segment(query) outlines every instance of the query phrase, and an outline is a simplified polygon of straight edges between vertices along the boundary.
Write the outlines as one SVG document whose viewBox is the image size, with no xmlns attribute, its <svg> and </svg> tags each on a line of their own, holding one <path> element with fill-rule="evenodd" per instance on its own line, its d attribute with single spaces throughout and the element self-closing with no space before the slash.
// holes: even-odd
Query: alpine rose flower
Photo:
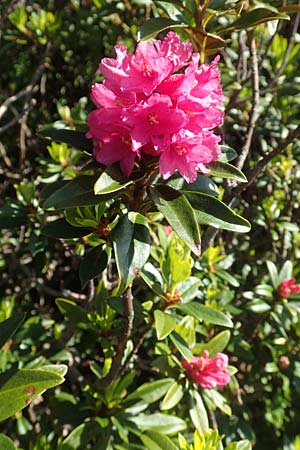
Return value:
<svg viewBox="0 0 300 450">
<path fill-rule="evenodd" d="M 295 284 L 296 281 L 294 277 L 290 279 L 286 279 L 282 281 L 279 287 L 279 292 L 280 296 L 284 298 L 288 298 L 291 294 L 300 292 L 300 284 Z"/>
<path fill-rule="evenodd" d="M 182 365 L 185 370 L 188 377 L 191 381 L 199 385 L 203 388 L 209 389 L 217 387 L 221 387 L 227 385 L 230 381 L 230 374 L 226 368 L 228 365 L 228 356 L 223 353 L 218 353 L 214 358 L 209 358 L 209 352 L 205 349 L 200 357 L 194 356 L 190 363 L 184 359 L 182 361 Z"/>
<path fill-rule="evenodd" d="M 93 153 L 96 160 L 107 167 L 119 161 L 122 172 L 129 177 L 136 161 L 147 155 L 157 159 L 161 175 L 165 180 L 177 172 L 189 183 L 194 182 L 199 171 L 203 173 L 209 172 L 206 165 L 217 160 L 220 154 L 220 137 L 214 134 L 212 130 L 223 122 L 223 111 L 218 107 L 224 99 L 220 82 L 220 75 L 217 67 L 218 57 L 210 64 L 199 65 L 199 54 L 192 54 L 192 43 L 181 42 L 179 36 L 173 32 L 169 32 L 163 40 L 139 43 L 134 54 L 127 53 L 127 48 L 122 45 L 115 45 L 116 58 L 103 58 L 98 67 L 106 79 L 101 83 L 94 84 L 91 91 L 91 98 L 97 109 L 90 113 L 88 119 L 89 130 L 87 137 L 92 138 L 94 143 Z"/>
</svg>

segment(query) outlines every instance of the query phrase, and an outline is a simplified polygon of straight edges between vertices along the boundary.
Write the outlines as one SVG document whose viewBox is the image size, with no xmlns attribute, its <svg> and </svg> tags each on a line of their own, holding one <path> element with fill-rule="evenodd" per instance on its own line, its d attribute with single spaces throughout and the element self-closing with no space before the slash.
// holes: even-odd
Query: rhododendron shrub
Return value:
<svg viewBox="0 0 300 450">
<path fill-rule="evenodd" d="M 116 58 L 102 58 L 99 68 L 105 78 L 102 84 L 93 84 L 91 98 L 97 108 L 89 114 L 88 121 L 89 131 L 87 136 L 93 139 L 94 146 L 93 151 L 95 159 L 107 167 L 118 161 L 122 171 L 127 177 L 131 175 L 135 163 L 149 155 L 157 161 L 160 173 L 166 180 L 176 172 L 183 176 L 189 184 L 196 180 L 197 172 L 208 173 L 207 165 L 217 160 L 220 155 L 220 137 L 212 130 L 222 124 L 223 112 L 220 108 L 223 98 L 219 71 L 217 67 L 218 57 L 210 64 L 199 65 L 199 54 L 193 52 L 191 43 L 182 42 L 176 33 L 170 31 L 164 39 L 153 42 L 139 42 L 134 54 L 127 53 L 126 46 L 115 45 Z"/>
<path fill-rule="evenodd" d="M 227 369 L 228 363 L 228 356 L 223 353 L 218 353 L 214 358 L 209 358 L 209 353 L 207 350 L 203 350 L 202 356 L 193 356 L 191 363 L 184 359 L 182 361 L 182 365 L 186 373 L 188 378 L 194 383 L 198 385 L 202 388 L 210 389 L 217 387 L 222 387 L 226 385 L 230 382 L 230 374 Z"/>
</svg>

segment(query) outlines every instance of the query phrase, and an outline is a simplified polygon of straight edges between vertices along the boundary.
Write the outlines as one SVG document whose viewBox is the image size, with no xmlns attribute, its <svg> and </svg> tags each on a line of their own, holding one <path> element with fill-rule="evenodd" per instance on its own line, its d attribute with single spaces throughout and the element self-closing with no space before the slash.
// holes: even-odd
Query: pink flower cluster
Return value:
<svg viewBox="0 0 300 450">
<path fill-rule="evenodd" d="M 286 279 L 282 281 L 279 287 L 279 293 L 281 297 L 288 298 L 291 294 L 300 292 L 300 284 L 295 284 L 296 281 L 294 277 L 290 279 Z"/>
<path fill-rule="evenodd" d="M 210 64 L 199 65 L 199 54 L 192 53 L 192 44 L 181 42 L 179 36 L 170 31 L 162 41 L 139 43 L 134 54 L 127 53 L 127 48 L 122 45 L 115 45 L 116 58 L 105 58 L 101 60 L 99 68 L 105 78 L 104 83 L 92 85 L 91 98 L 97 108 L 89 114 L 88 121 L 89 131 L 87 135 L 94 140 L 94 157 L 101 163 L 107 166 L 119 161 L 121 169 L 127 177 L 131 174 L 136 160 L 147 153 L 159 159 L 159 171 L 166 180 L 177 170 L 189 183 L 196 179 L 198 171 L 209 172 L 205 165 L 218 159 L 220 152 L 219 144 L 220 137 L 215 135 L 212 130 L 223 122 L 223 113 L 218 106 L 223 100 L 222 89 L 220 83 L 220 75 L 217 67 L 218 57 Z"/>
<path fill-rule="evenodd" d="M 227 369 L 228 363 L 228 356 L 223 353 L 218 353 L 214 358 L 209 358 L 209 352 L 205 349 L 200 357 L 194 356 L 190 364 L 187 360 L 182 360 L 182 365 L 185 370 L 188 377 L 191 381 L 199 385 L 203 388 L 210 389 L 216 387 L 222 387 L 230 382 L 230 375 Z"/>
</svg>

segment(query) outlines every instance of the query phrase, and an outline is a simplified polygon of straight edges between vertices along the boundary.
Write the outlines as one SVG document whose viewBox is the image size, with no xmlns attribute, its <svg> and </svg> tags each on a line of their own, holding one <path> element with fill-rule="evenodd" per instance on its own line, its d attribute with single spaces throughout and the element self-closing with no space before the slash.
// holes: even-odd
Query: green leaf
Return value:
<svg viewBox="0 0 300 450">
<path fill-rule="evenodd" d="M 242 15 L 228 27 L 222 30 L 223 31 L 235 30 L 235 31 L 239 30 L 243 30 L 251 28 L 263 23 L 270 21 L 283 19 L 284 20 L 288 20 L 290 19 L 288 15 L 279 12 L 274 9 L 262 8 L 258 7 Z"/>
<path fill-rule="evenodd" d="M 216 161 L 216 162 L 207 165 L 207 168 L 210 169 L 210 175 L 216 176 L 222 178 L 234 179 L 240 182 L 246 182 L 248 181 L 245 175 L 238 169 L 234 166 L 228 163 L 220 161 Z"/>
<path fill-rule="evenodd" d="M 209 428 L 209 422 L 206 409 L 203 402 L 202 398 L 198 392 L 193 389 L 189 391 L 190 395 L 190 404 L 189 413 L 193 423 L 196 429 L 200 430 L 203 435 Z"/>
<path fill-rule="evenodd" d="M 169 388 L 164 398 L 160 407 L 161 410 L 168 410 L 176 406 L 182 398 L 184 394 L 183 388 L 182 385 L 175 381 Z"/>
<path fill-rule="evenodd" d="M 232 321 L 223 313 L 219 311 L 213 309 L 202 304 L 194 302 L 183 304 L 176 303 L 176 308 L 180 310 L 186 314 L 190 315 L 201 321 L 206 321 L 212 324 L 224 326 L 229 327 L 233 327 Z"/>
<path fill-rule="evenodd" d="M 60 129 L 51 127 L 53 128 L 45 128 L 38 131 L 38 135 L 43 138 L 51 139 L 55 141 L 67 143 L 69 145 L 80 150 L 86 151 L 91 154 L 93 150 L 93 143 L 91 139 L 86 138 L 86 133 L 84 132 L 67 129 Z"/>
<path fill-rule="evenodd" d="M 228 344 L 229 343 L 231 334 L 229 330 L 226 330 L 218 334 L 210 340 L 207 344 L 203 344 L 203 350 L 204 348 L 209 351 L 209 357 L 213 357 L 220 352 L 221 352 L 225 349 Z"/>
<path fill-rule="evenodd" d="M 159 340 L 161 340 L 168 336 L 175 328 L 176 326 L 176 319 L 169 314 L 163 312 L 159 310 L 155 310 L 154 313 L 155 323 L 155 327 L 158 341 Z"/>
<path fill-rule="evenodd" d="M 35 398 L 45 391 L 45 390 L 63 383 L 64 377 L 55 371 L 35 369 L 21 369 L 17 371 L 13 370 L 0 374 L 0 421 L 4 420 L 24 408 Z"/>
<path fill-rule="evenodd" d="M 178 450 L 178 449 L 172 441 L 166 436 L 156 431 L 149 431 L 139 436 L 141 440 L 147 449 L 156 450 Z"/>
<path fill-rule="evenodd" d="M 170 338 L 173 343 L 182 356 L 189 362 L 191 362 L 193 357 L 191 350 L 190 350 L 188 345 L 185 341 L 179 334 L 174 331 L 170 334 Z"/>
<path fill-rule="evenodd" d="M 151 430 L 159 432 L 168 435 L 177 433 L 186 429 L 186 422 L 178 417 L 164 414 L 160 413 L 154 413 L 152 414 L 140 414 L 136 417 L 131 417 L 127 419 L 136 424 L 137 427 L 142 430 Z"/>
<path fill-rule="evenodd" d="M 201 251 L 200 244 L 200 234 L 199 229 L 193 209 L 186 197 L 174 189 L 168 186 L 159 185 L 154 188 L 150 187 L 149 192 L 150 196 L 156 205 L 158 209 L 164 216 L 179 236 L 197 256 L 200 256 Z"/>
<path fill-rule="evenodd" d="M 27 223 L 28 219 L 25 208 L 24 207 L 17 204 L 13 204 L 9 205 L 6 205 L 0 208 L 0 229 L 9 229 L 13 228 L 18 227 Z"/>
<path fill-rule="evenodd" d="M 206 194 L 198 192 L 184 191 L 184 193 L 189 202 L 194 209 L 196 219 L 198 223 L 236 232 L 244 233 L 249 231 L 251 227 L 250 223 L 245 219 L 237 214 L 221 201 L 216 198 Z"/>
<path fill-rule="evenodd" d="M 97 180 L 94 186 L 94 193 L 97 195 L 102 194 L 108 194 L 117 192 L 122 190 L 129 185 L 133 184 L 133 180 L 128 180 L 128 178 L 124 179 L 124 176 L 121 175 L 119 171 L 118 171 L 113 167 L 109 167 L 103 172 Z"/>
<path fill-rule="evenodd" d="M 100 275 L 105 269 L 108 263 L 109 256 L 107 249 L 104 250 L 102 245 L 100 245 L 95 247 L 86 254 L 82 260 L 80 264 L 79 271 L 79 276 L 81 283 L 83 289 L 89 281 L 94 278 Z"/>
<path fill-rule="evenodd" d="M 1 450 L 17 450 L 17 449 L 14 445 L 11 439 L 4 435 L 5 434 L 0 434 L 0 446 Z"/>
<path fill-rule="evenodd" d="M 166 18 L 158 17 L 160 18 L 152 18 L 148 20 L 144 23 L 140 29 L 139 33 L 141 39 L 148 39 L 156 35 L 160 32 L 169 28 L 174 28 L 178 27 L 182 28 L 186 28 L 189 26 L 188 25 L 181 22 L 179 22 Z"/>
<path fill-rule="evenodd" d="M 272 261 L 266 261 L 267 266 L 270 276 L 273 286 L 276 289 L 279 284 L 279 279 L 277 267 L 275 265 Z"/>
<path fill-rule="evenodd" d="M 58 448 L 58 450 L 76 450 L 83 447 L 87 448 L 87 445 L 92 441 L 94 441 L 95 437 L 99 435 L 101 431 L 100 424 L 95 421 L 91 421 L 82 424 L 77 427 L 67 436 L 63 442 Z"/>
<path fill-rule="evenodd" d="M 85 227 L 75 227 L 71 225 L 63 218 L 62 219 L 58 219 L 47 224 L 42 228 L 42 233 L 49 237 L 53 238 L 70 239 L 80 238 L 92 233 L 92 229 Z"/>
<path fill-rule="evenodd" d="M 218 160 L 218 161 L 225 162 L 225 163 L 235 159 L 238 155 L 236 151 L 232 148 L 226 145 L 222 145 L 220 146 L 221 150 L 221 154 Z"/>
<path fill-rule="evenodd" d="M 136 212 L 129 212 L 128 214 L 122 217 L 112 233 L 113 242 L 118 272 L 120 277 L 119 286 L 119 292 L 123 291 L 133 280 L 135 276 L 139 274 L 140 271 L 148 259 L 150 252 L 150 244 L 151 242 L 148 224 L 144 216 Z"/>
<path fill-rule="evenodd" d="M 95 176 L 82 175 L 69 182 L 65 184 L 49 196 L 45 201 L 43 207 L 46 209 L 52 208 L 57 209 L 62 209 L 77 206 L 94 205 L 111 198 L 111 195 L 96 196 L 93 191 L 95 180 Z"/>
<path fill-rule="evenodd" d="M 179 191 L 180 190 L 196 191 L 205 193 L 214 196 L 219 196 L 219 190 L 217 186 L 209 177 L 198 174 L 196 181 L 192 183 L 188 183 L 181 177 L 173 177 L 169 180 L 168 180 L 166 184 L 171 187 Z"/>
<path fill-rule="evenodd" d="M 0 348 L 2 348 L 5 343 L 13 336 L 24 320 L 26 316 L 26 314 L 15 314 L 11 316 L 11 317 L 0 323 Z"/>
<path fill-rule="evenodd" d="M 279 282 L 281 282 L 286 279 L 291 279 L 293 275 L 293 266 L 291 261 L 287 260 L 283 265 L 280 271 L 279 276 Z"/>
<path fill-rule="evenodd" d="M 158 380 L 146 383 L 139 387 L 132 393 L 126 397 L 126 402 L 131 401 L 137 399 L 142 399 L 145 403 L 150 404 L 155 402 L 165 395 L 165 394 L 174 381 L 172 378 L 166 378 L 164 379 Z"/>
<path fill-rule="evenodd" d="M 89 320 L 86 312 L 83 308 L 79 307 L 76 303 L 70 300 L 62 298 L 57 298 L 55 301 L 61 313 L 62 314 L 68 318 L 68 319 L 77 324 L 80 323 L 89 323 Z"/>
</svg>

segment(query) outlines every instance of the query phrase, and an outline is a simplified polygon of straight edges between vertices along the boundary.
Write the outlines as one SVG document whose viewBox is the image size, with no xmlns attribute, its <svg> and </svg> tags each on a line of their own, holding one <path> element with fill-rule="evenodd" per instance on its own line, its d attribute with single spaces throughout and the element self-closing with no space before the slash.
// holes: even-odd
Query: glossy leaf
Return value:
<svg viewBox="0 0 300 450">
<path fill-rule="evenodd" d="M 290 20 L 289 16 L 273 9 L 263 8 L 258 7 L 242 15 L 228 27 L 224 30 L 221 31 L 238 30 L 243 30 L 247 29 L 252 28 L 260 24 L 270 21 L 283 19 L 286 20 Z"/>
<path fill-rule="evenodd" d="M 97 180 L 94 186 L 94 193 L 97 195 L 114 193 L 122 190 L 129 185 L 134 183 L 133 181 L 128 179 L 121 181 L 125 177 L 120 176 L 120 174 L 115 168 L 109 167 L 103 172 Z"/>
<path fill-rule="evenodd" d="M 6 342 L 13 336 L 24 320 L 26 316 L 26 314 L 13 314 L 11 317 L 5 320 L 0 323 L 0 350 Z"/>
<path fill-rule="evenodd" d="M 17 449 L 14 445 L 12 440 L 3 434 L 0 434 L 0 449 L 3 450 L 17 450 Z"/>
<path fill-rule="evenodd" d="M 149 190 L 149 194 L 160 212 L 164 215 L 168 222 L 181 238 L 195 254 L 196 256 L 200 256 L 201 249 L 200 246 L 200 234 L 199 229 L 193 209 L 186 197 L 174 189 L 168 186 L 159 185 L 154 188 L 152 186 Z"/>
<path fill-rule="evenodd" d="M 172 28 L 186 28 L 187 26 L 186 24 L 166 18 L 160 17 L 156 18 L 152 18 L 148 20 L 144 23 L 140 29 L 140 38 L 143 39 L 148 39 L 156 35 L 160 32 L 167 29 Z"/>
<path fill-rule="evenodd" d="M 184 394 L 184 393 L 182 385 L 175 381 L 169 388 L 164 398 L 160 407 L 161 410 L 168 410 L 174 407 L 179 403 L 182 398 Z"/>
<path fill-rule="evenodd" d="M 51 370 L 27 369 L 21 369 L 17 371 L 13 370 L 0 374 L 0 421 L 1 421 L 13 415 L 17 412 L 21 410 L 29 404 L 33 398 L 35 398 L 45 391 L 45 390 L 63 383 L 64 379 L 63 375 Z M 63 372 L 65 375 L 67 368 L 67 366 L 62 366 Z"/>
<path fill-rule="evenodd" d="M 149 431 L 144 434 L 140 435 L 140 438 L 143 443 L 147 449 L 156 450 L 178 450 L 178 449 L 172 441 L 166 436 L 156 431 Z"/>
<path fill-rule="evenodd" d="M 174 331 L 170 334 L 170 338 L 172 342 L 175 346 L 182 356 L 184 358 L 189 362 L 191 362 L 193 357 L 191 350 L 190 350 L 188 345 L 185 341 L 179 334 Z"/>
<path fill-rule="evenodd" d="M 177 190 L 184 190 L 202 192 L 214 196 L 219 196 L 219 190 L 216 184 L 209 178 L 205 176 L 198 174 L 195 182 L 191 183 L 187 183 L 182 177 L 174 178 L 173 177 L 167 181 L 167 185 Z"/>
<path fill-rule="evenodd" d="M 286 279 L 291 279 L 293 275 L 293 265 L 291 261 L 287 260 L 283 265 L 279 273 L 279 282 L 281 282 Z"/>
<path fill-rule="evenodd" d="M 184 304 L 176 304 L 176 308 L 180 310 L 186 314 L 190 315 L 201 321 L 206 321 L 212 324 L 224 326 L 229 327 L 233 327 L 232 321 L 223 313 L 219 311 L 213 309 L 202 304 L 195 302 L 192 302 Z"/>
<path fill-rule="evenodd" d="M 77 450 L 79 447 L 86 446 L 93 440 L 94 440 L 96 435 L 101 433 L 101 428 L 99 424 L 95 421 L 91 421 L 82 424 L 78 426 L 65 438 L 63 442 L 58 448 L 58 450 Z"/>
<path fill-rule="evenodd" d="M 221 154 L 218 160 L 218 161 L 225 162 L 225 163 L 235 159 L 238 155 L 236 151 L 232 148 L 226 145 L 222 145 L 220 146 L 221 150 Z"/>
<path fill-rule="evenodd" d="M 245 175 L 238 169 L 234 166 L 228 163 L 220 161 L 216 161 L 216 162 L 207 165 L 207 167 L 210 171 L 210 175 L 211 175 L 222 178 L 232 179 L 236 180 L 240 182 L 247 182 L 247 179 Z"/>
<path fill-rule="evenodd" d="M 209 422 L 206 409 L 203 402 L 202 398 L 198 392 L 194 390 L 189 390 L 190 396 L 190 402 L 189 413 L 193 423 L 196 429 L 200 430 L 203 434 L 204 433 L 209 429 Z"/>
<path fill-rule="evenodd" d="M 62 314 L 68 318 L 68 319 L 77 324 L 80 323 L 87 323 L 89 322 L 86 311 L 74 302 L 70 300 L 62 298 L 57 298 L 55 301 L 61 313 Z"/>
<path fill-rule="evenodd" d="M 111 198 L 111 195 L 96 196 L 93 191 L 95 181 L 95 177 L 90 176 L 86 175 L 82 175 L 67 183 L 50 195 L 45 201 L 43 206 L 46 209 L 52 208 L 57 209 L 62 209 L 77 206 L 94 205 Z"/>
<path fill-rule="evenodd" d="M 207 344 L 203 345 L 203 350 L 204 348 L 209 351 L 209 355 L 210 357 L 214 357 L 217 353 L 221 352 L 225 349 L 229 342 L 230 338 L 231 335 L 229 330 L 226 330 L 222 332 L 213 337 Z"/>
<path fill-rule="evenodd" d="M 163 312 L 159 310 L 155 310 L 154 314 L 155 322 L 155 327 L 158 341 L 159 340 L 161 340 L 168 336 L 175 328 L 176 324 L 176 319 L 169 314 Z"/>
<path fill-rule="evenodd" d="M 85 151 L 91 154 L 93 150 L 93 143 L 91 139 L 86 138 L 86 133 L 79 131 L 67 129 L 61 129 L 52 127 L 50 128 L 45 128 L 38 131 L 38 135 L 43 138 L 51 139 L 55 141 L 67 143 L 67 144 L 80 150 Z"/>
<path fill-rule="evenodd" d="M 172 378 L 166 378 L 146 383 L 139 387 L 132 393 L 126 397 L 126 402 L 131 401 L 135 399 L 142 399 L 145 403 L 150 404 L 155 402 L 164 396 L 174 381 Z"/>
<path fill-rule="evenodd" d="M 88 252 L 86 254 L 82 260 L 80 264 L 79 271 L 79 276 L 82 288 L 84 288 L 89 281 L 98 276 L 104 271 L 107 266 L 109 257 L 108 252 L 105 248 L 104 250 L 102 245 L 100 245 L 95 247 Z"/>
<path fill-rule="evenodd" d="M 53 238 L 70 239 L 80 238 L 92 233 L 92 229 L 85 227 L 75 227 L 71 225 L 63 218 L 50 222 L 42 228 L 42 233 L 49 237 Z"/>
<path fill-rule="evenodd" d="M 184 191 L 186 197 L 194 209 L 196 219 L 198 223 L 232 231 L 243 233 L 248 232 L 251 228 L 250 223 L 245 219 L 237 214 L 221 201 L 216 198 L 200 192 Z"/>
<path fill-rule="evenodd" d="M 178 417 L 164 414 L 160 413 L 154 413 L 152 414 L 140 414 L 136 417 L 131 417 L 129 420 L 134 423 L 135 423 L 138 428 L 142 430 L 151 430 L 159 432 L 167 435 L 177 433 L 186 429 L 186 424 L 183 420 Z"/>
<path fill-rule="evenodd" d="M 129 212 L 128 214 L 122 217 L 112 232 L 113 242 L 117 266 L 120 279 L 119 286 L 119 292 L 124 290 L 132 282 L 134 278 L 140 271 L 148 259 L 150 252 L 150 235 L 147 221 L 144 216 L 136 212 Z"/>
</svg>

